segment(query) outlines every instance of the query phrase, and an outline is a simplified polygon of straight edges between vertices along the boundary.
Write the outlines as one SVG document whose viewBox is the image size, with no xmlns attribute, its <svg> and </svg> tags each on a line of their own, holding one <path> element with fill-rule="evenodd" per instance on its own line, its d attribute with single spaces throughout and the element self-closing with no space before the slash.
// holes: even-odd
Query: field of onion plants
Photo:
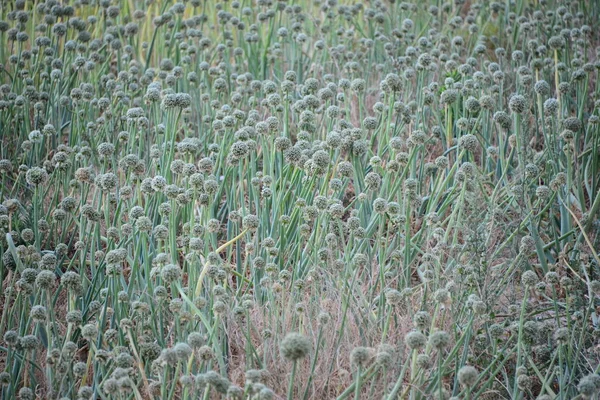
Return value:
<svg viewBox="0 0 600 400">
<path fill-rule="evenodd" d="M 600 2 L 594 0 L 286 0 L 2 0 L 0 8 L 0 399 L 133 399 L 223 399 L 592 400 L 600 397 Z"/>
</svg>

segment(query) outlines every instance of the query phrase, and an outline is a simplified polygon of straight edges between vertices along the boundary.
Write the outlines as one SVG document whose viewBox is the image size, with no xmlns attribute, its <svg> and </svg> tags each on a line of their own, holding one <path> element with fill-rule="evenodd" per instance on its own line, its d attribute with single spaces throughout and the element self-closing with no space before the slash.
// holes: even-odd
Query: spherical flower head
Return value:
<svg viewBox="0 0 600 400">
<path fill-rule="evenodd" d="M 420 332 L 417 331 L 413 331 L 408 333 L 405 337 L 405 342 L 408 348 L 412 350 L 417 350 L 424 347 L 427 341 L 427 339 L 425 335 Z"/>
<path fill-rule="evenodd" d="M 485 302 L 478 300 L 472 302 L 471 307 L 475 315 L 480 315 L 484 314 L 487 310 L 487 307 Z"/>
<path fill-rule="evenodd" d="M 353 349 L 350 355 L 350 360 L 352 364 L 360 368 L 364 367 L 372 360 L 373 356 L 373 349 L 368 347 L 364 347 L 360 346 L 362 347 L 357 347 Z"/>
<path fill-rule="evenodd" d="M 479 143 L 475 135 L 471 134 L 467 134 L 460 137 L 459 142 L 459 147 L 463 148 L 468 151 L 473 152 L 477 150 Z"/>
<path fill-rule="evenodd" d="M 460 130 L 465 131 L 469 129 L 469 119 L 464 117 L 460 117 L 456 122 L 456 125 Z"/>
<path fill-rule="evenodd" d="M 379 188 L 381 184 L 381 177 L 378 173 L 374 172 L 369 172 L 365 177 L 364 179 L 366 188 L 369 190 L 375 191 L 379 190 Z"/>
<path fill-rule="evenodd" d="M 306 357 L 311 350 L 311 344 L 309 340 L 304 336 L 298 333 L 289 333 L 282 341 L 280 347 L 280 351 L 282 356 L 286 359 L 290 361 L 296 361 L 302 358 Z"/>
<path fill-rule="evenodd" d="M 286 137 L 281 137 L 281 136 L 276 138 L 274 142 L 275 148 L 279 151 L 283 152 L 287 150 L 292 147 L 292 143 L 290 139 Z"/>
<path fill-rule="evenodd" d="M 250 369 L 245 372 L 245 379 L 247 383 L 254 384 L 261 382 L 264 378 L 264 370 Z"/>
<path fill-rule="evenodd" d="M 491 96 L 487 95 L 484 95 L 480 97 L 479 100 L 481 107 L 482 107 L 488 110 L 492 110 L 494 108 L 495 102 L 495 101 Z"/>
<path fill-rule="evenodd" d="M 386 200 L 382 198 L 378 198 L 373 201 L 373 210 L 378 213 L 381 214 L 385 213 L 388 205 L 387 200 Z"/>
<path fill-rule="evenodd" d="M 525 271 L 522 276 L 521 279 L 522 284 L 527 287 L 530 288 L 534 287 L 539 281 L 538 277 L 536 273 L 530 270 L 529 271 Z"/>
<path fill-rule="evenodd" d="M 527 235 L 522 238 L 521 237 L 520 246 L 520 251 L 523 253 L 528 253 L 534 250 L 535 248 L 535 241 L 532 236 Z"/>
<path fill-rule="evenodd" d="M 174 264 L 167 264 L 162 268 L 161 273 L 161 277 L 165 282 L 169 283 L 178 281 L 181 277 L 182 273 L 181 269 L 178 265 Z"/>
<path fill-rule="evenodd" d="M 523 113 L 527 107 L 527 101 L 524 96 L 517 94 L 511 97 L 509 101 L 509 106 L 510 110 L 514 113 L 519 114 Z"/>
<path fill-rule="evenodd" d="M 8 269 L 13 270 L 17 267 L 16 262 L 11 253 L 10 250 L 6 250 L 2 255 L 2 260 L 4 267 Z M 8 223 L 8 217 L 6 220 L 7 220 Z M 6 217 L 6 215 L 3 216 Z"/>
<path fill-rule="evenodd" d="M 451 300 L 451 296 L 450 292 L 446 289 L 442 288 L 437 290 L 434 293 L 434 300 L 438 303 L 446 303 L 450 301 Z"/>
<path fill-rule="evenodd" d="M 187 340 L 187 342 L 192 348 L 197 349 L 203 346 L 204 344 L 204 338 L 202 334 L 198 332 L 192 332 L 188 335 Z"/>
<path fill-rule="evenodd" d="M 541 185 L 536 188 L 536 196 L 540 199 L 545 200 L 549 198 L 551 194 L 551 191 L 549 187 L 544 185 Z"/>
<path fill-rule="evenodd" d="M 530 163 L 525 166 L 525 174 L 527 178 L 533 179 L 537 177 L 539 173 L 539 169 L 536 164 Z"/>
<path fill-rule="evenodd" d="M 329 154 L 323 150 L 318 150 L 313 154 L 312 158 L 318 168 L 322 170 L 326 169 L 329 165 L 331 160 Z"/>
<path fill-rule="evenodd" d="M 397 74 L 393 73 L 388 73 L 384 79 L 384 81 L 388 88 L 393 91 L 397 91 L 401 90 L 402 86 L 402 82 L 400 78 Z"/>
<path fill-rule="evenodd" d="M 43 142 L 43 137 L 42 133 L 38 130 L 34 130 L 30 132 L 28 136 L 29 141 L 33 143 L 39 143 Z"/>
<path fill-rule="evenodd" d="M 413 318 L 413 323 L 416 328 L 422 331 L 428 328 L 431 322 L 431 317 L 428 312 L 424 311 L 420 311 L 416 313 L 415 314 Z"/>
<path fill-rule="evenodd" d="M 280 123 L 277 117 L 271 116 L 266 119 L 267 129 L 272 133 L 276 132 L 279 128 Z"/>
<path fill-rule="evenodd" d="M 497 111 L 493 116 L 494 121 L 499 125 L 502 129 L 507 130 L 509 129 L 511 125 L 511 121 L 510 117 L 506 112 L 502 111 Z"/>
<path fill-rule="evenodd" d="M 524 375 L 519 375 L 517 378 L 517 385 L 520 390 L 525 391 L 529 390 L 531 387 L 531 379 L 528 375 L 522 374 Z"/>
<path fill-rule="evenodd" d="M 560 173 L 557 173 L 554 179 L 555 179 L 558 185 L 563 185 L 566 183 L 567 179 L 567 175 L 563 172 L 558 172 Z"/>
<path fill-rule="evenodd" d="M 177 103 L 177 107 L 181 109 L 188 108 L 191 104 L 191 100 L 192 100 L 190 95 L 186 93 L 177 93 L 175 96 Z"/>
<path fill-rule="evenodd" d="M 329 313 L 323 311 L 321 312 L 320 312 L 317 319 L 318 319 L 318 321 L 319 325 L 323 326 L 328 324 L 330 320 L 330 316 Z"/>
<path fill-rule="evenodd" d="M 96 339 L 98 335 L 98 328 L 96 324 L 86 324 L 86 325 L 82 327 L 81 332 L 82 337 L 87 340 L 91 341 Z"/>
<path fill-rule="evenodd" d="M 7 159 L 4 159 L 0 160 L 0 173 L 5 174 L 12 172 L 13 166 L 11 161 Z"/>
<path fill-rule="evenodd" d="M 216 300 L 213 304 L 213 312 L 216 314 L 223 314 L 227 311 L 227 307 L 225 303 L 224 302 L 220 300 Z"/>
<path fill-rule="evenodd" d="M 458 99 L 459 93 L 457 90 L 453 89 L 447 89 L 441 94 L 441 98 L 440 99 L 441 103 L 445 105 L 449 105 L 453 103 Z"/>
<path fill-rule="evenodd" d="M 566 43 L 565 39 L 561 36 L 552 36 L 548 41 L 548 46 L 553 50 L 557 50 L 564 47 Z"/>
<path fill-rule="evenodd" d="M 21 273 L 21 279 L 29 284 L 33 284 L 37 275 L 37 270 L 32 268 L 25 268 Z"/>
<path fill-rule="evenodd" d="M 45 307 L 41 305 L 36 305 L 34 306 L 33 306 L 30 312 L 30 317 L 34 320 L 40 322 L 42 322 L 46 321 L 47 316 L 47 312 L 46 307 Z"/>
<path fill-rule="evenodd" d="M 174 93 L 168 93 L 164 95 L 164 96 L 161 103 L 161 107 L 166 110 L 171 109 L 178 107 L 178 102 L 177 95 Z"/>
<path fill-rule="evenodd" d="M 194 173 L 190 176 L 189 181 L 190 184 L 194 189 L 199 190 L 203 189 L 204 183 L 204 178 L 202 174 L 200 173 Z"/>
<path fill-rule="evenodd" d="M 349 177 L 353 176 L 354 172 L 354 168 L 352 164 L 347 161 L 343 161 L 338 164 L 337 170 L 342 177 Z"/>
<path fill-rule="evenodd" d="M 233 143 L 230 149 L 230 154 L 234 157 L 238 159 L 242 158 L 248 154 L 249 150 L 249 148 L 247 142 L 239 141 Z"/>
<path fill-rule="evenodd" d="M 81 277 L 76 272 L 72 271 L 67 271 L 62 275 L 61 279 L 61 283 L 74 293 L 79 294 L 82 288 L 81 281 Z"/>
<path fill-rule="evenodd" d="M 584 396 L 585 399 L 590 399 L 600 391 L 600 375 L 596 374 L 591 374 L 582 378 L 579 382 L 577 388 L 580 394 Z"/>
<path fill-rule="evenodd" d="M 419 368 L 424 369 L 428 368 L 431 360 L 430 361 L 430 356 L 426 354 L 419 354 L 417 357 L 416 363 Z"/>
<path fill-rule="evenodd" d="M 356 78 L 351 82 L 350 87 L 353 91 L 357 92 L 361 92 L 365 90 L 366 86 L 366 82 L 365 80 L 360 78 Z"/>
<path fill-rule="evenodd" d="M 127 253 L 125 249 L 120 248 L 118 249 L 110 250 L 106 255 L 105 261 L 109 264 L 118 264 L 124 261 L 127 255 Z"/>
<path fill-rule="evenodd" d="M 144 112 L 143 108 L 139 107 L 132 107 L 134 108 L 129 108 L 126 113 L 126 117 L 130 120 L 135 120 L 143 116 L 144 116 Z"/>
<path fill-rule="evenodd" d="M 480 103 L 477 99 L 473 97 L 469 97 L 465 102 L 465 107 L 468 112 L 473 115 L 477 115 L 479 112 L 481 108 L 481 104 Z"/>
<path fill-rule="evenodd" d="M 119 368 L 124 368 L 122 369 L 130 368 L 134 365 L 135 361 L 135 360 L 131 354 L 129 354 L 127 350 L 123 350 L 116 356 L 115 361 L 115 363 L 118 369 Z"/>
<path fill-rule="evenodd" d="M 192 353 L 192 349 L 188 344 L 183 342 L 179 342 L 174 346 L 174 350 L 177 357 L 179 361 L 186 362 L 189 358 Z"/>
<path fill-rule="evenodd" d="M 46 182 L 48 178 L 48 174 L 44 168 L 32 167 L 26 173 L 26 181 L 33 186 L 37 186 Z"/>
<path fill-rule="evenodd" d="M 165 186 L 164 191 L 165 195 L 170 199 L 175 199 L 181 193 L 180 189 L 177 185 L 173 184 L 172 184 Z"/>
<path fill-rule="evenodd" d="M 434 348 L 438 350 L 441 350 L 448 346 L 450 342 L 450 336 L 447 332 L 443 331 L 437 331 L 433 333 L 432 333 L 429 338 L 429 344 Z"/>
<path fill-rule="evenodd" d="M 101 158 L 107 158 L 113 155 L 115 151 L 115 146 L 111 143 L 105 142 L 98 144 L 97 151 L 98 153 Z"/>
<path fill-rule="evenodd" d="M 337 118 L 340 114 L 340 109 L 338 106 L 332 105 L 326 109 L 326 113 L 327 117 L 333 119 Z"/>
<path fill-rule="evenodd" d="M 3 371 L 4 372 L 0 372 L 0 388 L 4 387 L 2 386 L 7 386 L 9 385 L 11 380 L 11 376 L 9 372 Z"/>
<path fill-rule="evenodd" d="M 563 127 L 567 130 L 571 130 L 569 131 L 575 132 L 579 131 L 583 126 L 583 125 L 579 118 L 575 117 L 569 117 L 563 120 Z"/>
<path fill-rule="evenodd" d="M 133 221 L 134 221 L 141 217 L 145 215 L 144 209 L 142 207 L 138 206 L 135 206 L 131 208 L 129 212 L 129 219 Z"/>
<path fill-rule="evenodd" d="M 401 292 L 395 289 L 390 289 L 385 290 L 385 296 L 386 302 L 391 305 L 390 306 L 394 307 L 400 305 L 403 299 Z"/>
<path fill-rule="evenodd" d="M 259 224 L 259 219 L 256 215 L 250 214 L 243 218 L 242 223 L 243 228 L 246 229 L 251 232 L 255 232 L 258 228 Z"/>
<path fill-rule="evenodd" d="M 16 331 L 12 330 L 7 330 L 9 331 L 6 331 L 3 337 L 3 341 L 9 346 L 14 346 L 18 343 L 19 339 L 18 333 Z"/>
<path fill-rule="evenodd" d="M 463 366 L 458 372 L 458 378 L 459 382 L 462 386 L 470 388 L 476 383 L 479 374 L 476 368 L 472 366 Z"/>
<path fill-rule="evenodd" d="M 239 400 L 243 399 L 244 391 L 242 388 L 236 385 L 232 385 L 228 388 L 227 393 L 227 399 L 238 400 Z"/>
<path fill-rule="evenodd" d="M 205 374 L 205 378 L 208 384 L 209 384 L 218 392 L 222 394 L 226 394 L 231 384 L 229 380 L 221 375 L 215 371 L 209 371 Z"/>
<path fill-rule="evenodd" d="M 275 398 L 275 393 L 270 389 L 266 387 L 265 387 L 261 389 L 258 394 L 258 400 L 271 400 Z"/>
<path fill-rule="evenodd" d="M 490 335 L 493 338 L 497 339 L 503 336 L 505 332 L 505 328 L 500 324 L 492 324 L 489 329 Z"/>
<path fill-rule="evenodd" d="M 145 360 L 149 361 L 153 361 L 157 359 L 161 353 L 162 348 L 159 344 L 152 342 L 146 342 L 144 343 L 140 343 L 140 356 Z"/>
<path fill-rule="evenodd" d="M 149 232 L 151 231 L 153 226 L 152 221 L 149 217 L 143 216 L 136 220 L 136 228 L 141 232 Z"/>
<path fill-rule="evenodd" d="M 204 345 L 198 349 L 198 355 L 200 359 L 206 361 L 210 360 L 214 357 L 214 353 L 211 347 L 206 345 Z"/>
<path fill-rule="evenodd" d="M 389 215 L 394 216 L 395 216 L 399 215 L 401 211 L 401 207 L 399 203 L 395 202 L 388 202 L 387 205 L 386 211 Z"/>
<path fill-rule="evenodd" d="M 352 151 L 353 155 L 359 157 L 367 153 L 368 149 L 368 144 L 366 140 L 360 139 L 352 142 Z"/>
<path fill-rule="evenodd" d="M 284 151 L 284 156 L 287 163 L 293 164 L 297 163 L 301 160 L 302 156 L 302 152 L 300 148 L 296 146 L 292 146 Z"/>
<path fill-rule="evenodd" d="M 568 129 L 566 129 L 561 132 L 560 137 L 566 141 L 567 142 L 572 142 L 575 137 L 575 133 L 572 131 Z"/>
<path fill-rule="evenodd" d="M 22 348 L 26 351 L 31 351 L 35 349 L 39 344 L 39 339 L 34 335 L 27 335 L 20 338 L 20 344 Z"/>
<path fill-rule="evenodd" d="M 555 115 L 558 110 L 558 102 L 555 98 L 550 98 L 545 101 L 543 107 L 545 116 L 550 116 Z"/>
<path fill-rule="evenodd" d="M 19 390 L 18 395 L 18 399 L 21 400 L 34 400 L 36 396 L 35 395 L 33 391 L 28 387 L 23 387 Z"/>
<path fill-rule="evenodd" d="M 78 390 L 77 396 L 78 400 L 90 399 L 92 398 L 94 394 L 94 390 L 89 386 L 81 386 Z"/>
<path fill-rule="evenodd" d="M 83 319 L 81 311 L 77 310 L 71 310 L 73 311 L 69 311 L 66 315 L 66 319 L 67 323 L 75 325 L 77 325 L 81 323 Z"/>
<path fill-rule="evenodd" d="M 550 85 L 544 80 L 540 80 L 535 83 L 534 88 L 535 92 L 540 95 L 542 96 L 546 96 L 550 93 L 551 89 Z"/>
<path fill-rule="evenodd" d="M 373 130 L 377 128 L 378 122 L 376 118 L 372 117 L 365 117 L 363 121 L 363 127 L 368 130 Z"/>
<path fill-rule="evenodd" d="M 194 380 L 192 375 L 182 375 L 179 379 L 179 383 L 185 388 L 190 388 L 194 384 Z"/>
<path fill-rule="evenodd" d="M 415 193 L 419 185 L 419 181 L 417 179 L 411 178 L 407 178 L 404 183 L 404 188 L 407 193 Z"/>
</svg>

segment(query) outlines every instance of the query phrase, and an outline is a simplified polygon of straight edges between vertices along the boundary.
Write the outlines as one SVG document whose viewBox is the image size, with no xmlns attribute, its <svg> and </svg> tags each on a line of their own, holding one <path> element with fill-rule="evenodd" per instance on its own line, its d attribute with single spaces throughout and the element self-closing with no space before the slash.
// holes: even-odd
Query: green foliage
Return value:
<svg viewBox="0 0 600 400">
<path fill-rule="evenodd" d="M 600 99 L 598 43 L 599 1 L 420 2 L 375 1 L 209 1 L 19 0 L 0 2 L 0 310 L 0 398 L 144 399 L 242 398 L 471 399 L 597 399 L 599 390 L 600 220 Z"/>
</svg>

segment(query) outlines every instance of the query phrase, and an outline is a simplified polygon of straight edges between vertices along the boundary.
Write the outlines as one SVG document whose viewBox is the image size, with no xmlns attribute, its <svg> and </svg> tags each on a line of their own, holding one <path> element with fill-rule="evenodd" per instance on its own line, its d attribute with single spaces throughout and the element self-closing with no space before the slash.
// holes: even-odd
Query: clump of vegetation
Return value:
<svg viewBox="0 0 600 400">
<path fill-rule="evenodd" d="M 0 2 L 0 284 L 0 391 L 2 399 L 351 399 L 597 399 L 600 388 L 600 107 L 599 62 L 600 2 L 579 0 L 454 1 L 232 0 L 130 0 L 17 0 Z"/>
</svg>

